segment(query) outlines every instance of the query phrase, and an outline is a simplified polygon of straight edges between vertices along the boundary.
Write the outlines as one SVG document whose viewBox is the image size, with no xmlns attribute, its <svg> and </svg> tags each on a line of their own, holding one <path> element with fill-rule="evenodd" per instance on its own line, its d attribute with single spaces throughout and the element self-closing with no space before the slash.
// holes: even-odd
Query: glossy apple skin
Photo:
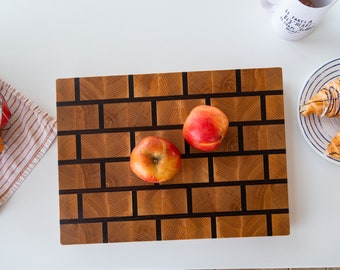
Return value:
<svg viewBox="0 0 340 270">
<path fill-rule="evenodd" d="M 200 105 L 192 109 L 185 121 L 183 127 L 183 135 L 186 141 L 193 147 L 199 150 L 204 151 L 213 151 L 217 149 L 226 135 L 229 125 L 229 121 L 226 115 L 219 109 L 213 106 L 207 105 Z"/>
<path fill-rule="evenodd" d="M 0 99 L 2 99 L 2 103 L 1 101 L 2 107 L 0 111 L 2 112 L 2 115 L 0 115 L 1 122 L 0 123 L 0 129 L 3 129 L 5 127 L 9 120 L 11 116 L 11 114 L 9 108 L 8 108 L 6 103 L 2 98 L 2 96 L 0 96 Z"/>
<path fill-rule="evenodd" d="M 171 179 L 177 175 L 180 170 L 181 166 L 181 156 L 179 151 L 174 144 L 167 140 L 163 138 L 155 136 L 148 136 L 139 141 L 132 151 L 130 157 L 130 168 L 134 174 L 135 174 L 141 179 L 147 182 L 157 183 L 166 181 Z"/>
</svg>

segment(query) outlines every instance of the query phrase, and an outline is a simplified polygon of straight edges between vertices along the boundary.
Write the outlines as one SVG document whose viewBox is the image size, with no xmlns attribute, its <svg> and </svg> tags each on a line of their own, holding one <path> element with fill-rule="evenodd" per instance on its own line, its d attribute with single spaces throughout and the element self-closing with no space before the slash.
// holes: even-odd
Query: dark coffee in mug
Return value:
<svg viewBox="0 0 340 270">
<path fill-rule="evenodd" d="M 300 2 L 307 6 L 312 7 L 316 7 L 314 3 L 312 1 L 308 0 L 299 0 Z"/>
</svg>

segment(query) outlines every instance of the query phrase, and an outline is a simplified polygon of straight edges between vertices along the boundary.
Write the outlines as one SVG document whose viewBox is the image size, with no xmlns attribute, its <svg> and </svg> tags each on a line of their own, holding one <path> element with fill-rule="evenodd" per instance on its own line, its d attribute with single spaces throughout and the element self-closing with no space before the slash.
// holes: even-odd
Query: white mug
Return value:
<svg viewBox="0 0 340 270">
<path fill-rule="evenodd" d="M 271 12 L 272 25 L 275 31 L 282 37 L 287 40 L 298 40 L 303 38 L 310 34 L 325 14 L 330 8 L 338 0 L 281 0 L 273 2 L 269 0 L 261 0 L 262 6 Z"/>
</svg>

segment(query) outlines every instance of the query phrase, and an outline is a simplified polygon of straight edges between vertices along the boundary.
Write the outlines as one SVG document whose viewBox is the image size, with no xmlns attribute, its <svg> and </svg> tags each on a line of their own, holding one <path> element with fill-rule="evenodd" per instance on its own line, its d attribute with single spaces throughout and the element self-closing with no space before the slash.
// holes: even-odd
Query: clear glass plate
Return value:
<svg viewBox="0 0 340 270">
<path fill-rule="evenodd" d="M 340 118 L 334 118 L 320 117 L 313 114 L 306 117 L 300 115 L 300 107 L 319 91 L 324 84 L 340 76 L 340 58 L 338 58 L 329 62 L 322 66 L 313 73 L 307 81 L 303 89 L 300 94 L 298 102 L 298 120 L 304 136 L 306 140 L 313 149 L 324 158 L 337 164 L 340 164 L 340 160 L 329 157 L 326 153 L 326 148 L 331 140 L 340 129 Z"/>
</svg>

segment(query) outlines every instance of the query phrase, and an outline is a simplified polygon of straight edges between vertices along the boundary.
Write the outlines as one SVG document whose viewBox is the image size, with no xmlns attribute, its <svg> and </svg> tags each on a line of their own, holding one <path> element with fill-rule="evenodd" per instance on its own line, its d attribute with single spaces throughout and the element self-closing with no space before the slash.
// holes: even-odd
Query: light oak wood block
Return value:
<svg viewBox="0 0 340 270">
<path fill-rule="evenodd" d="M 57 79 L 58 159 L 60 224 L 61 244 L 67 244 L 172 240 L 289 235 L 290 229 L 286 156 L 283 84 L 281 68 L 269 68 L 182 72 Z M 172 142 L 182 155 L 181 172 L 171 180 L 158 184 L 144 182 L 131 172 L 129 165 L 129 156 L 134 146 L 143 138 L 152 135 L 162 137 Z M 202 152 L 188 145 L 183 138 L 182 126 L 191 109 L 202 104 L 216 106 L 226 113 L 230 122 L 228 133 L 218 149 L 212 152 Z"/>
</svg>

